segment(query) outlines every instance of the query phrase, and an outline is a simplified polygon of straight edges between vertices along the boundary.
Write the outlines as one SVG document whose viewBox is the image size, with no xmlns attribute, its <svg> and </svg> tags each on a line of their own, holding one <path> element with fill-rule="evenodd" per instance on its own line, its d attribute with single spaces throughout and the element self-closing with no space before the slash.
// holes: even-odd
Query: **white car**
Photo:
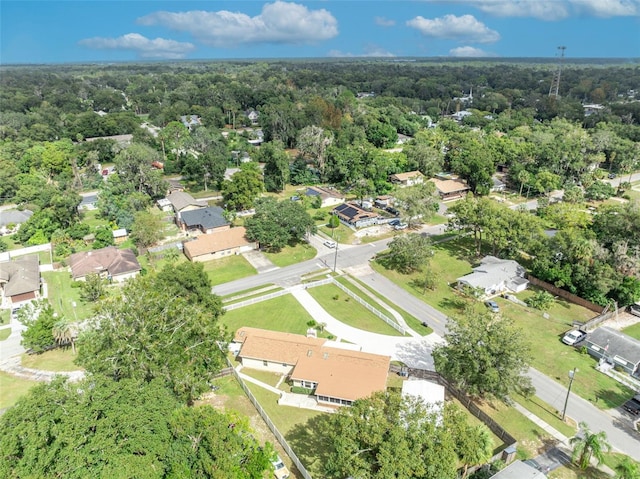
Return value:
<svg viewBox="0 0 640 479">
<path fill-rule="evenodd" d="M 577 344 L 585 339 L 587 335 L 586 331 L 578 330 L 572 330 L 567 332 L 562 339 L 562 342 L 568 345 L 572 346 Z"/>
<path fill-rule="evenodd" d="M 333 248 L 332 249 L 337 247 L 337 243 L 335 241 L 329 240 L 325 240 L 327 241 L 324 241 L 323 245 L 329 248 Z"/>
<path fill-rule="evenodd" d="M 290 477 L 290 473 L 288 469 L 280 457 L 281 456 L 276 456 L 276 460 L 272 461 L 271 462 L 274 468 L 274 475 L 276 479 L 286 479 Z"/>
</svg>

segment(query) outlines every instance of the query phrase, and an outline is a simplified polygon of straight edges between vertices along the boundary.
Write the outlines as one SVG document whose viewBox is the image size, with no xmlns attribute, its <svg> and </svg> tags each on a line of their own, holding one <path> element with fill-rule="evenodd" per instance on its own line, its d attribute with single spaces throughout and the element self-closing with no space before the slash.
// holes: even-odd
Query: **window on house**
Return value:
<svg viewBox="0 0 640 479">
<path fill-rule="evenodd" d="M 263 360 L 263 366 L 266 366 L 264 367 L 268 366 L 268 362 L 267 360 Z"/>
</svg>

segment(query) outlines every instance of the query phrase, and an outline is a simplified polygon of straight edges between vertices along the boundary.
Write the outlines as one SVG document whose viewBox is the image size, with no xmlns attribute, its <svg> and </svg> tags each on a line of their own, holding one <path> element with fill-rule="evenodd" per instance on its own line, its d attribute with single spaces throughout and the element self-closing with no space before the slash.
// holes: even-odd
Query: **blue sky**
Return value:
<svg viewBox="0 0 640 479">
<path fill-rule="evenodd" d="M 566 58 L 640 58 L 640 0 L 405 0 L 242 1 L 106 1 L 96 0 L 74 1 L 22 1 L 1 0 L 0 5 L 0 64 L 190 59 L 345 57 L 555 57 L 559 45 L 566 45 Z"/>
</svg>

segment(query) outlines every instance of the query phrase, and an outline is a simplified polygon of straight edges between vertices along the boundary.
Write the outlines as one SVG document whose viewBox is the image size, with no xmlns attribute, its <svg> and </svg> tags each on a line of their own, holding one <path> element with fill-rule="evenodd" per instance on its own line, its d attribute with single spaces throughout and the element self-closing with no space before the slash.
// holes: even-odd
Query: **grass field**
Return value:
<svg viewBox="0 0 640 479">
<path fill-rule="evenodd" d="M 623 333 L 634 338 L 638 340 L 640 340 L 640 322 L 637 323 L 623 329 L 622 330 Z"/>
<path fill-rule="evenodd" d="M 336 286 L 331 284 L 321 286 L 308 289 L 309 294 L 332 316 L 342 322 L 356 328 L 380 334 L 396 336 L 402 336 L 399 332 L 387 324 L 342 291 Z"/>
<path fill-rule="evenodd" d="M 0 330 L 0 341 L 4 341 L 5 340 L 10 336 L 11 332 L 11 328 L 7 328 Z"/>
<path fill-rule="evenodd" d="M 77 356 L 77 351 L 74 355 L 71 348 L 65 349 L 57 348 L 52 350 L 44 352 L 40 354 L 23 354 L 21 358 L 21 365 L 27 368 L 38 369 L 48 371 L 63 372 L 81 370 L 82 368 L 74 364 L 73 362 Z"/>
<path fill-rule="evenodd" d="M 53 272 L 43 272 L 42 276 L 47 283 L 49 300 L 55 312 L 71 321 L 82 320 L 91 317 L 93 313 L 94 303 L 87 303 L 80 299 L 80 289 L 77 284 L 71 277 L 68 271 Z"/>
<path fill-rule="evenodd" d="M 28 392 L 30 388 L 39 383 L 38 382 L 15 377 L 0 371 L 0 409 L 6 408 L 12 406 L 22 396 Z"/>
<path fill-rule="evenodd" d="M 316 255 L 317 250 L 304 241 L 293 246 L 285 246 L 279 253 L 265 253 L 265 255 L 271 262 L 280 267 L 284 267 L 311 259 Z"/>
<path fill-rule="evenodd" d="M 0 312 L 0 325 L 2 325 L 9 324 L 11 313 L 10 309 L 1 309 Z"/>
<path fill-rule="evenodd" d="M 225 325 L 232 332 L 243 326 L 253 327 L 271 330 L 305 335 L 308 328 L 307 323 L 313 319 L 292 295 L 287 294 L 276 298 L 226 312 L 221 318 L 221 323 Z"/>
<path fill-rule="evenodd" d="M 204 269 L 214 286 L 256 274 L 256 270 L 247 261 L 242 255 L 232 255 L 227 257 L 210 261 L 204 263 Z"/>
</svg>

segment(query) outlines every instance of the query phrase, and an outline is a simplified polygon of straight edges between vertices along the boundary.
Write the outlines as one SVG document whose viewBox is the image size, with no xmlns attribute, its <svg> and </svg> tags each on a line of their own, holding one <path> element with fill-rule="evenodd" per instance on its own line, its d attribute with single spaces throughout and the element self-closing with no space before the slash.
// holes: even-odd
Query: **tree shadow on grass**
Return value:
<svg viewBox="0 0 640 479">
<path fill-rule="evenodd" d="M 326 430 L 329 419 L 328 414 L 324 414 L 313 417 L 303 424 L 297 424 L 287 433 L 286 438 L 290 445 L 304 465 L 311 472 L 314 477 L 321 477 L 323 473 L 323 466 L 327 463 L 331 450 L 331 446 L 321 432 Z"/>
<path fill-rule="evenodd" d="M 625 390 L 624 386 L 620 385 L 620 387 L 615 389 L 600 389 L 595 394 L 596 399 L 593 404 L 598 407 L 603 408 L 618 408 L 633 395 L 630 390 Z"/>
<path fill-rule="evenodd" d="M 446 297 L 439 301 L 438 305 L 441 309 L 446 310 L 455 310 L 461 313 L 465 311 L 465 310 L 469 304 L 469 300 L 461 297 L 457 297 L 449 298 Z"/>
<path fill-rule="evenodd" d="M 442 242 L 435 244 L 434 248 L 445 251 L 454 258 L 474 264 L 478 262 L 477 250 L 476 250 L 474 242 L 472 238 L 463 237 L 454 240 Z"/>
</svg>

